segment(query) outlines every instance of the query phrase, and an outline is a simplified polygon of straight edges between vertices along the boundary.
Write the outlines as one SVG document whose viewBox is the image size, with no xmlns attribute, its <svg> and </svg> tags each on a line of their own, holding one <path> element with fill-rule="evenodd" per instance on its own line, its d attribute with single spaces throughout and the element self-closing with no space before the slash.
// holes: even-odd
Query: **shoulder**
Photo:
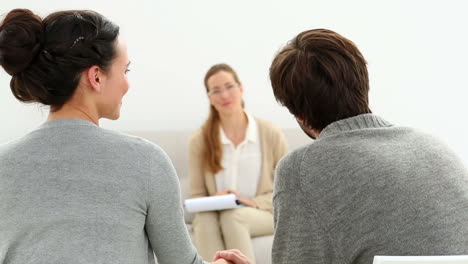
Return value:
<svg viewBox="0 0 468 264">
<path fill-rule="evenodd" d="M 113 146 L 115 151 L 123 152 L 130 157 L 141 160 L 156 159 L 168 160 L 167 155 L 161 147 L 154 143 L 146 139 L 140 137 L 106 129 L 101 129 L 101 136 L 103 141 L 110 146 Z"/>
<path fill-rule="evenodd" d="M 254 120 L 256 121 L 259 128 L 262 128 L 268 130 L 277 131 L 281 131 L 281 130 L 278 126 L 271 122 L 261 118 L 254 116 Z"/>
<path fill-rule="evenodd" d="M 16 147 L 16 146 L 20 144 L 21 140 L 22 139 L 16 139 L 9 141 L 5 143 L 0 144 L 0 157 L 4 156 L 6 157 L 10 155 L 7 153 L 14 152 Z"/>
<path fill-rule="evenodd" d="M 278 170 L 296 170 L 300 168 L 302 164 L 304 158 L 312 143 L 297 148 L 287 154 L 283 157 L 279 163 L 278 168 Z"/>
<path fill-rule="evenodd" d="M 117 144 L 122 144 L 131 145 L 141 149 L 150 149 L 157 148 L 156 144 L 153 143 L 143 138 L 121 132 L 105 129 L 101 129 L 102 135 L 104 137 Z"/>
<path fill-rule="evenodd" d="M 193 132 L 189 139 L 189 148 L 201 147 L 203 140 L 203 133 L 202 128 L 198 128 L 197 130 Z"/>
<path fill-rule="evenodd" d="M 256 117 L 254 117 L 254 119 L 258 125 L 259 133 L 263 136 L 281 137 L 283 134 L 282 130 L 276 125 L 273 123 L 269 121 Z"/>
<path fill-rule="evenodd" d="M 396 127 L 391 137 L 394 141 L 399 140 L 400 145 L 405 146 L 406 149 L 411 149 L 418 152 L 420 154 L 424 152 L 431 153 L 431 155 L 437 154 L 440 158 L 444 157 L 448 160 L 456 161 L 454 160 L 460 161 L 460 159 L 453 149 L 449 146 L 445 140 L 432 134 L 426 132 L 415 128 L 405 127 Z"/>
<path fill-rule="evenodd" d="M 134 169 L 134 176 L 145 182 L 147 190 L 160 191 L 162 186 L 169 189 L 178 184 L 177 174 L 169 155 L 158 145 L 146 139 L 140 137 L 113 131 L 105 131 L 106 137 L 114 141 L 114 152 L 119 153 L 118 155 L 114 154 L 114 156 L 118 157 L 122 163 L 126 163 Z"/>
<path fill-rule="evenodd" d="M 286 189 L 295 189 L 299 186 L 294 186 L 299 183 L 299 179 L 304 165 L 304 159 L 311 144 L 309 144 L 298 148 L 292 151 L 287 154 L 280 160 L 276 169 L 276 175 L 275 179 L 276 183 L 275 187 L 278 191 Z"/>
</svg>

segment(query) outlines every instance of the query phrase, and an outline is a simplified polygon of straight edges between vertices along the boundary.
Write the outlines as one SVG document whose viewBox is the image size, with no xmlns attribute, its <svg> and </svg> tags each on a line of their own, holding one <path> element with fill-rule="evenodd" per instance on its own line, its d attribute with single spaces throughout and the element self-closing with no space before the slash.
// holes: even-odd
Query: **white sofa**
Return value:
<svg viewBox="0 0 468 264">
<path fill-rule="evenodd" d="M 164 149 L 171 159 L 178 175 L 181 187 L 182 199 L 189 198 L 190 193 L 189 189 L 188 160 L 188 142 L 193 131 L 127 131 L 128 134 L 139 136 L 155 143 Z M 271 264 L 271 251 L 273 236 L 267 236 L 255 237 L 252 239 L 255 252 L 257 264 Z M 311 142 L 311 139 L 306 136 L 299 128 L 295 129 L 282 129 L 285 135 L 289 145 L 289 151 L 290 151 L 300 146 Z M 192 214 L 185 212 L 185 221 L 191 235 L 192 235 L 191 224 L 193 218 Z"/>
</svg>

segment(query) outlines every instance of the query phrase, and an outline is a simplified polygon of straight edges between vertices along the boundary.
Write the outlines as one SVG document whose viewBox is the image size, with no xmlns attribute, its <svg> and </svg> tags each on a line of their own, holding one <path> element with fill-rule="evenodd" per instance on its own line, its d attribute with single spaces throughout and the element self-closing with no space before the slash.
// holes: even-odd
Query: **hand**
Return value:
<svg viewBox="0 0 468 264">
<path fill-rule="evenodd" d="M 240 264 L 251 264 L 251 262 L 243 253 L 236 249 L 232 249 L 230 250 L 218 251 L 215 255 L 214 260 L 215 262 L 212 262 L 217 264 L 220 263 L 220 264 L 225 262 L 217 262 L 215 261 L 217 261 L 222 259 L 228 262 L 225 263 Z"/>
<path fill-rule="evenodd" d="M 247 206 L 248 206 L 252 207 L 257 208 L 257 205 L 255 201 L 254 200 L 239 196 L 237 196 L 237 200 L 243 204 Z"/>
<path fill-rule="evenodd" d="M 226 190 L 219 191 L 214 195 L 222 195 L 231 194 L 235 194 L 237 197 L 238 193 L 236 190 L 230 189 L 224 189 Z"/>
<path fill-rule="evenodd" d="M 230 264 L 233 262 L 229 262 L 223 259 L 219 259 L 210 263 L 213 264 Z"/>
</svg>

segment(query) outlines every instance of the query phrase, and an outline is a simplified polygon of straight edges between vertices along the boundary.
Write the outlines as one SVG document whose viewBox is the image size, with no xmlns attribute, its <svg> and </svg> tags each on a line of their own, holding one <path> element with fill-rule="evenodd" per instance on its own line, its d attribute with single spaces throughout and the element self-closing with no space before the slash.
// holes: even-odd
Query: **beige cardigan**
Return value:
<svg viewBox="0 0 468 264">
<path fill-rule="evenodd" d="M 258 126 L 260 142 L 262 154 L 262 173 L 260 177 L 257 189 L 257 194 L 254 199 L 258 208 L 262 210 L 273 211 L 272 203 L 273 181 L 275 168 L 279 161 L 287 153 L 287 142 L 281 130 L 270 122 L 255 117 Z M 202 152 L 203 138 L 201 128 L 194 133 L 190 140 L 189 147 L 189 167 L 191 197 L 196 197 L 213 196 L 217 192 L 214 174 L 203 169 L 202 158 Z"/>
</svg>

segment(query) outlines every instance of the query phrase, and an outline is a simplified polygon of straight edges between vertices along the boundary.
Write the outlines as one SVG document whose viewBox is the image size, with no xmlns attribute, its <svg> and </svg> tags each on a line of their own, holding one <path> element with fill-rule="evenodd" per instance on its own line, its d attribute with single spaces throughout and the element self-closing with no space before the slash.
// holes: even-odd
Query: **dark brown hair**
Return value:
<svg viewBox="0 0 468 264">
<path fill-rule="evenodd" d="M 210 105 L 210 110 L 208 118 L 202 127 L 202 133 L 204 144 L 202 154 L 202 158 L 203 166 L 206 170 L 215 174 L 224 168 L 221 165 L 222 154 L 223 154 L 221 145 L 220 136 L 220 119 L 218 111 L 213 107 L 215 106 Z M 224 71 L 230 73 L 233 77 L 237 84 L 241 84 L 240 83 L 237 73 L 233 69 L 233 68 L 226 64 L 216 64 L 209 69 L 205 75 L 204 82 L 207 94 L 209 92 L 209 88 L 207 83 L 209 78 L 219 72 Z"/>
<path fill-rule="evenodd" d="M 8 13 L 0 25 L 0 63 L 4 70 L 11 76 L 10 88 L 17 99 L 23 102 L 37 102 L 51 106 L 53 110 L 57 110 L 71 98 L 78 84 L 81 73 L 91 66 L 96 65 L 106 71 L 116 54 L 115 42 L 119 33 L 119 27 L 114 24 L 98 13 L 92 11 L 78 10 L 63 11 L 52 13 L 43 20 L 28 9 L 14 9 Z"/>
<path fill-rule="evenodd" d="M 285 46 L 275 57 L 270 68 L 270 78 L 274 94 L 278 102 L 287 107 L 292 114 L 302 119 L 307 126 L 320 131 L 332 122 L 361 114 L 371 112 L 368 103 L 369 82 L 366 61 L 354 43 L 339 34 L 327 29 L 315 29 L 302 32 Z"/>
</svg>

